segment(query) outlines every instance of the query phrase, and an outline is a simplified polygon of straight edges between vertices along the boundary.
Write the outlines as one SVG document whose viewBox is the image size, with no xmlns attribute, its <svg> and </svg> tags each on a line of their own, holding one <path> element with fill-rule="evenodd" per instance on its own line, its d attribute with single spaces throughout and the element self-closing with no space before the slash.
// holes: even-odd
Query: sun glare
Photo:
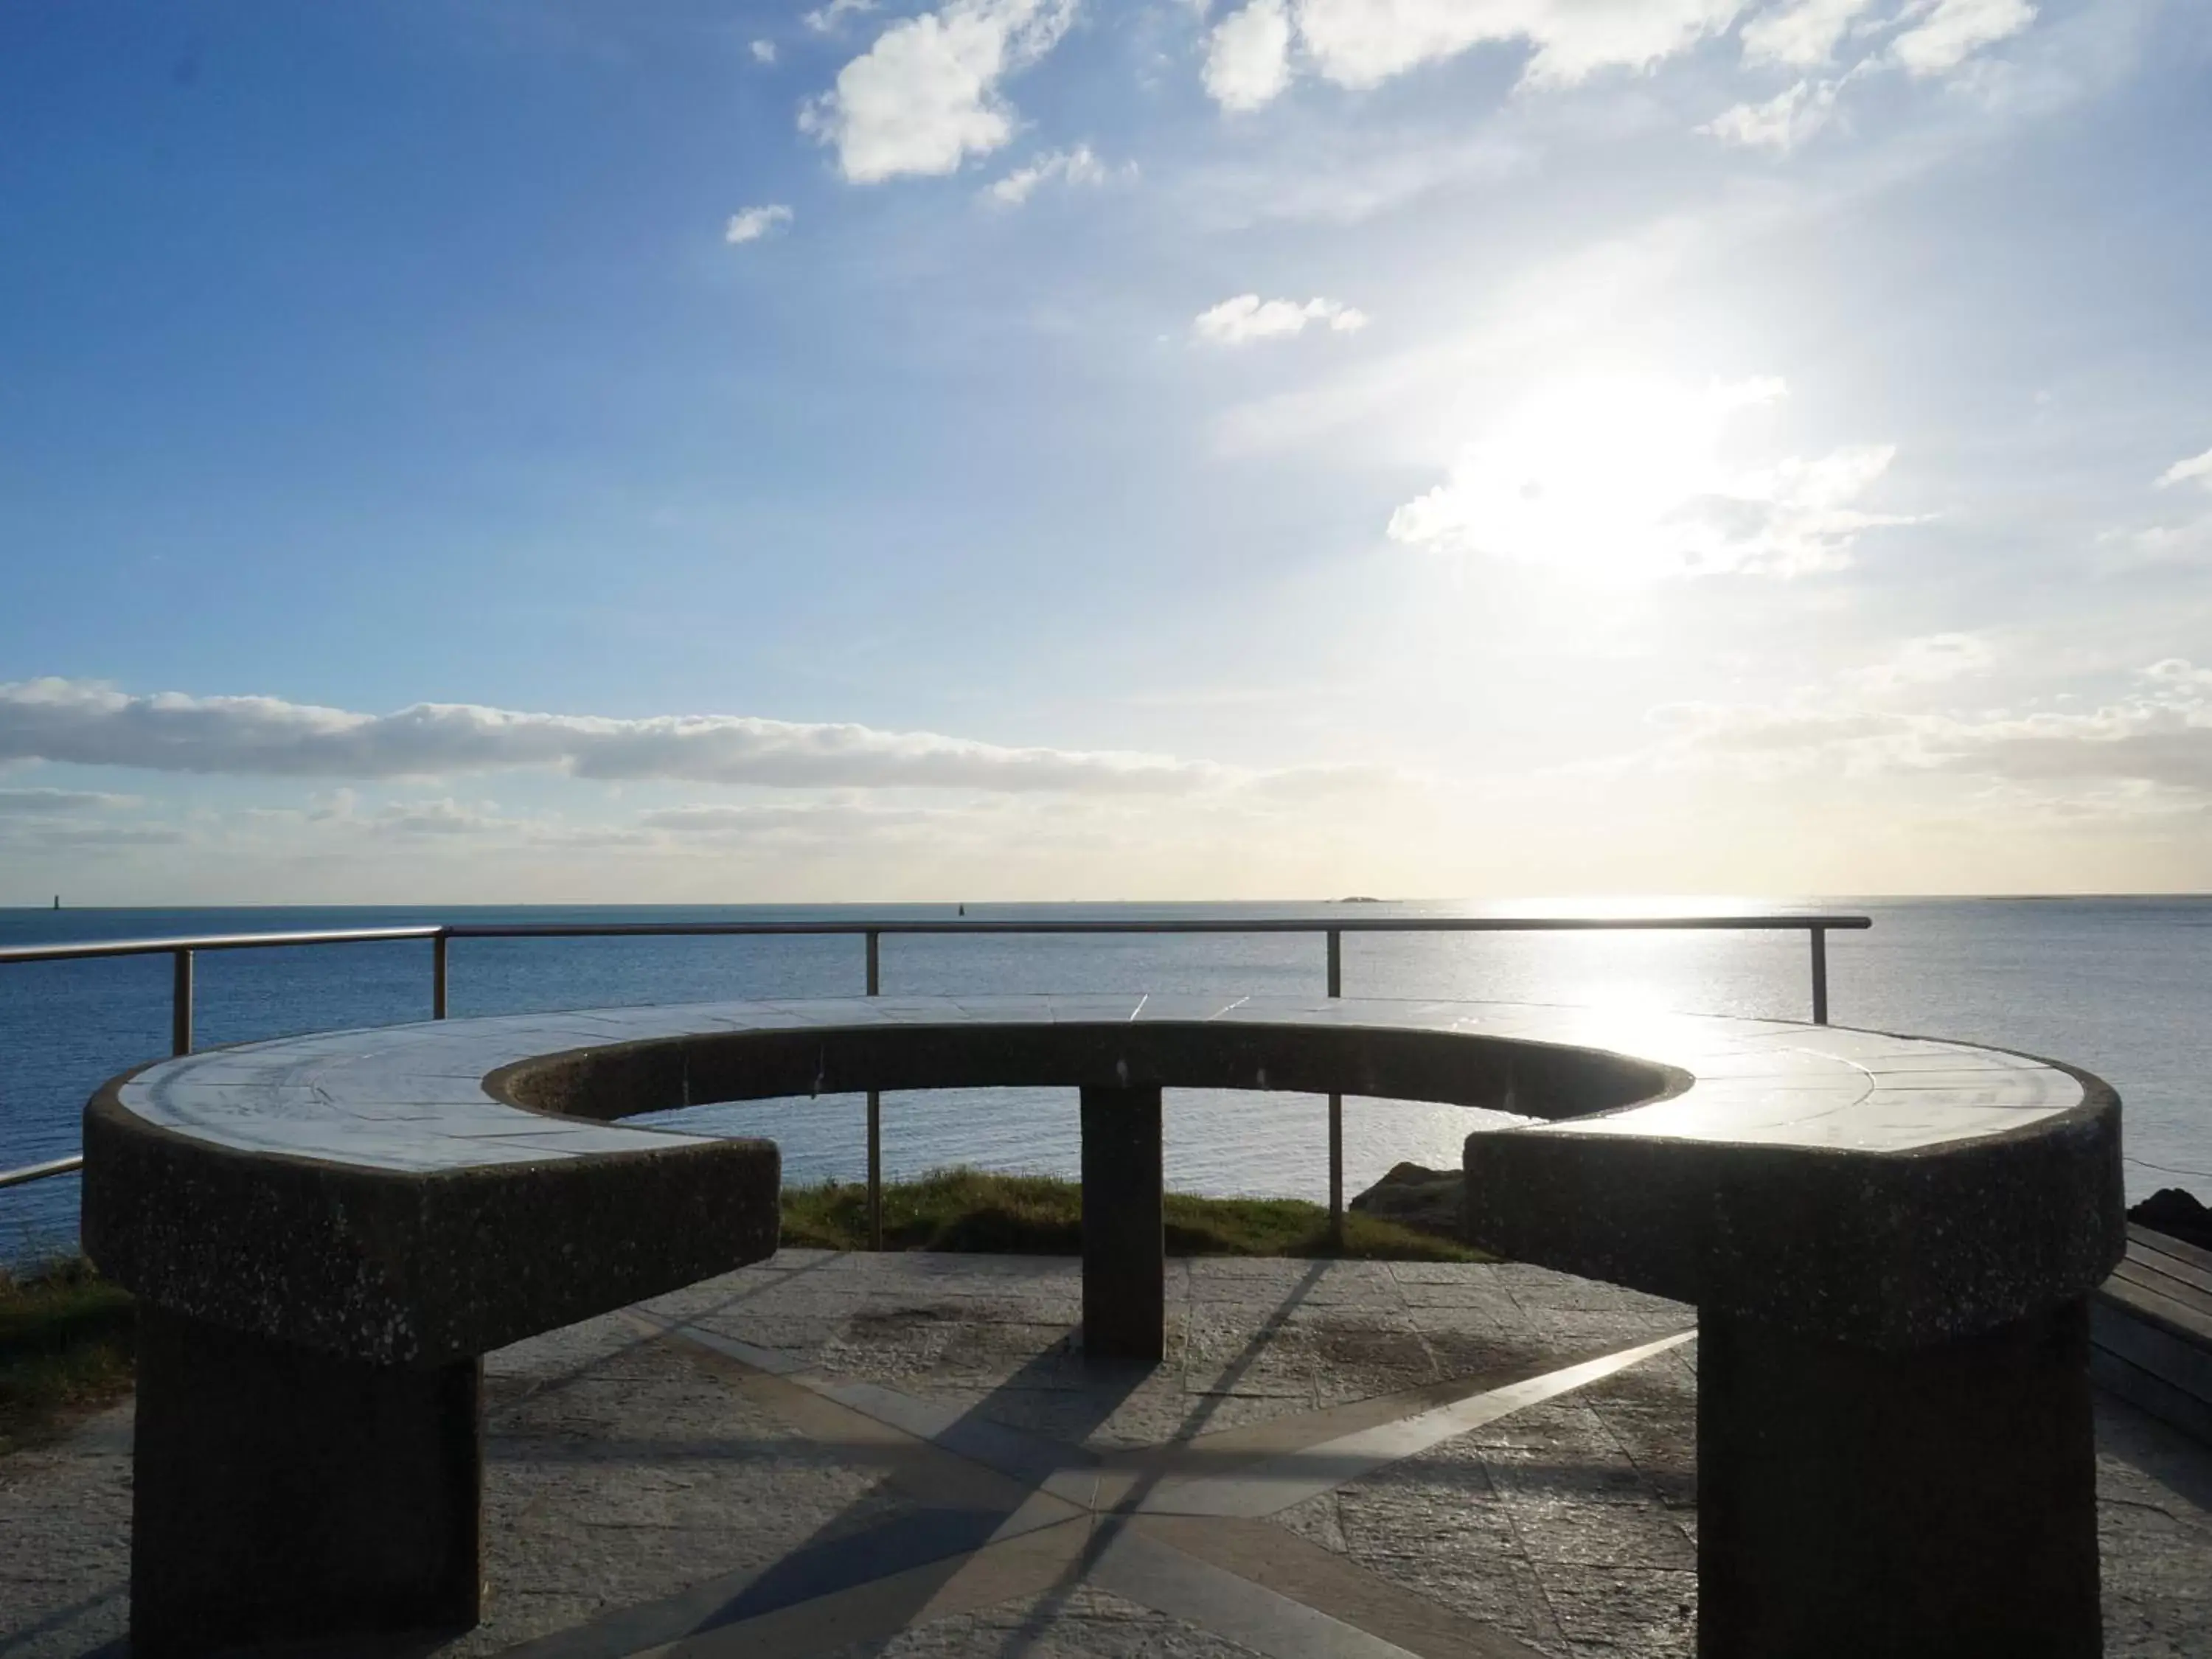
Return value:
<svg viewBox="0 0 2212 1659">
<path fill-rule="evenodd" d="M 1463 451 L 1448 481 L 1398 510 L 1389 527 L 1395 540 L 1513 558 L 1590 582 L 1624 585 L 1668 576 L 1760 568 L 1781 572 L 1818 567 L 1829 556 L 1841 506 L 1887 465 L 1887 454 L 1847 453 L 1820 461 L 1747 465 L 1748 413 L 1776 404 L 1787 392 L 1781 380 L 1760 377 L 1692 389 L 1655 380 L 1606 375 L 1556 382 L 1534 394 Z"/>
</svg>

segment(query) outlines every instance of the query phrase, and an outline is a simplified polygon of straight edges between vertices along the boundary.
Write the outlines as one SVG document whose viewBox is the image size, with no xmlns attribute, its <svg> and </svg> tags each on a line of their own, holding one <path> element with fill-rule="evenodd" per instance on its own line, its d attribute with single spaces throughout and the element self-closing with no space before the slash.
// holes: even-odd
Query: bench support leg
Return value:
<svg viewBox="0 0 2212 1659">
<path fill-rule="evenodd" d="M 2101 1651 L 2094 1436 L 2084 1302 L 1934 1348 L 1889 1353 L 1811 1342 L 1739 1319 L 1702 1320 L 1698 1351 L 1699 1654 L 1706 1659 L 1796 1659 L 1802 1656 L 2094 1656 Z"/>
<path fill-rule="evenodd" d="M 1081 1093 L 1083 1285 L 1084 1351 L 1092 1356 L 1156 1362 L 1163 1358 L 1164 1336 L 1164 1265 L 1161 1091 L 1157 1088 L 1083 1088 Z"/>
<path fill-rule="evenodd" d="M 141 1659 L 179 1659 L 246 1642 L 472 1626 L 480 1616 L 481 1364 L 475 1360 L 417 1370 L 353 1363 L 143 1306 L 139 1313 L 131 1580 L 131 1651 Z"/>
</svg>

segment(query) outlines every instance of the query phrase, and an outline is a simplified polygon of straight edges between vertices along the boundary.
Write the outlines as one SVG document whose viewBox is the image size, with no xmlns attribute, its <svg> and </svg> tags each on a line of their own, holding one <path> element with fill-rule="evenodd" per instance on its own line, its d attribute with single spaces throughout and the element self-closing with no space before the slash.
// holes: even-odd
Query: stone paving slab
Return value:
<svg viewBox="0 0 2212 1659">
<path fill-rule="evenodd" d="M 1681 1306 L 1529 1267 L 1206 1261 L 1171 1264 L 1168 1357 L 1158 1367 L 1086 1363 L 1074 1332 L 1080 1265 L 1065 1260 L 784 1252 L 766 1263 L 496 1352 L 487 1359 L 487 1622 L 457 1640 L 355 1648 L 422 1659 L 626 1659 L 626 1655 L 1185 1656 L 1566 1656 L 1690 1654 L 1695 1638 L 1695 1343 L 1639 1351 L 1692 1325 Z M 90 1421 L 64 1444 L 0 1460 L 0 1659 L 126 1652 L 130 1407 Z M 2212 1652 L 2212 1454 L 2121 1405 L 2100 1407 L 2100 1486 L 2108 1652 L 2142 1656 Z"/>
</svg>

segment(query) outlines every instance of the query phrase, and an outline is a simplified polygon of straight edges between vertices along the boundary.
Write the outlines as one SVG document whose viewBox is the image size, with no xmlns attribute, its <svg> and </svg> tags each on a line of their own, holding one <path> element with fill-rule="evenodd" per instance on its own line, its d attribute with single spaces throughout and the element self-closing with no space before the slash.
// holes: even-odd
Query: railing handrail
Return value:
<svg viewBox="0 0 2212 1659">
<path fill-rule="evenodd" d="M 387 928 L 179 936 L 169 938 L 74 941 L 0 948 L 0 963 L 174 953 L 179 950 L 212 951 L 313 945 L 434 939 L 446 930 L 441 923 Z"/>
<path fill-rule="evenodd" d="M 215 951 L 446 939 L 915 934 L 1164 934 L 1425 932 L 1732 931 L 1864 930 L 1872 921 L 1863 915 L 1799 913 L 1707 916 L 1370 917 L 1192 919 L 803 920 L 763 921 L 426 924 L 391 927 L 178 936 L 151 939 L 75 941 L 0 947 L 0 963 Z"/>
<path fill-rule="evenodd" d="M 423 940 L 433 944 L 432 1010 L 434 1019 L 447 1017 L 448 943 L 454 939 L 720 936 L 859 936 L 866 938 L 866 994 L 879 995 L 878 944 L 883 935 L 1323 934 L 1327 939 L 1326 988 L 1329 998 L 1341 996 L 1341 938 L 1348 933 L 1555 933 L 1612 931 L 1800 931 L 1809 935 L 1813 1023 L 1827 1024 L 1826 934 L 1832 930 L 1867 930 L 1872 919 L 1863 915 L 1809 912 L 1720 915 L 1559 916 L 1514 917 L 1334 915 L 1315 917 L 1060 919 L 793 919 L 787 921 L 416 924 L 391 927 L 179 936 L 171 938 L 66 942 L 0 948 L 0 964 L 152 955 L 173 957 L 172 1053 L 186 1054 L 192 1048 L 194 958 L 201 951 Z M 872 1243 L 880 1249 L 880 1099 L 870 1091 L 867 1115 L 869 1215 Z M 1329 1097 L 1330 1216 L 1333 1231 L 1340 1231 L 1343 1210 L 1341 1097 Z M 0 1172 L 0 1188 L 72 1172 L 82 1167 L 81 1153 Z"/>
<path fill-rule="evenodd" d="M 82 1158 L 80 1152 L 11 1170 L 0 1170 L 0 1188 L 73 1172 L 82 1167 Z"/>
</svg>

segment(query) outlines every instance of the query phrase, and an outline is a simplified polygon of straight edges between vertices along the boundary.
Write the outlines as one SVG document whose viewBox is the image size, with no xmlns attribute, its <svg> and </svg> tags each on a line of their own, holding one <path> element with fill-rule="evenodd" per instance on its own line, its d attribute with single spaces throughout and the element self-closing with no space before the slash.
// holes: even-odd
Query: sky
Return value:
<svg viewBox="0 0 2212 1659">
<path fill-rule="evenodd" d="M 2212 886 L 2212 9 L 2187 0 L 831 0 L 819 5 L 496 0 L 283 7 L 74 3 L 0 9 L 0 903 L 734 902 L 2173 890 Z"/>
</svg>

